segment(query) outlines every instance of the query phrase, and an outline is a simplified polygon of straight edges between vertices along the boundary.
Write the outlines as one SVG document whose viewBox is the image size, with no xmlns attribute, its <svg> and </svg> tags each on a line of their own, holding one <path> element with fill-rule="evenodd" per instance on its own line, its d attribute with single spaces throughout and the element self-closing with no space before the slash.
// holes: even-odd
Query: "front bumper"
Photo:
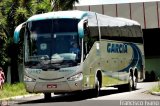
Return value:
<svg viewBox="0 0 160 106">
<path fill-rule="evenodd" d="M 52 92 L 57 93 L 64 93 L 76 91 L 82 90 L 82 80 L 78 80 L 80 81 L 70 81 L 54 82 L 25 82 L 26 90 L 27 92 L 38 93 Z"/>
</svg>

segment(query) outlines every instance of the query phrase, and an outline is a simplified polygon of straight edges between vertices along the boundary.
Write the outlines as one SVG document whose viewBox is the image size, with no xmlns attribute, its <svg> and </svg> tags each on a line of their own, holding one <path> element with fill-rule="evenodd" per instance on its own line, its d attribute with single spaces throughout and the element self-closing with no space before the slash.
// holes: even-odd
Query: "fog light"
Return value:
<svg viewBox="0 0 160 106">
<path fill-rule="evenodd" d="M 32 78 L 25 75 L 24 77 L 24 81 L 27 82 L 32 82 L 36 81 L 36 80 Z"/>
</svg>

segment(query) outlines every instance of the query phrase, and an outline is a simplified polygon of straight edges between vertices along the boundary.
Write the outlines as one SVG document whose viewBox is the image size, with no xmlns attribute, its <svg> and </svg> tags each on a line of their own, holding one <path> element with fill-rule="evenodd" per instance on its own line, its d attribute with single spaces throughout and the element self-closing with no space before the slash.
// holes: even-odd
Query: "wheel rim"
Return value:
<svg viewBox="0 0 160 106">
<path fill-rule="evenodd" d="M 135 78 L 135 75 L 133 78 L 134 86 L 133 86 L 135 90 L 137 86 L 136 76 Z"/>
<path fill-rule="evenodd" d="M 131 89 L 133 86 L 133 81 L 131 75 L 130 77 L 130 82 L 129 83 Z"/>
<path fill-rule="evenodd" d="M 130 75 L 129 80 L 128 90 L 131 91 L 133 90 L 134 86 L 134 84 L 133 79 Z"/>
<path fill-rule="evenodd" d="M 100 87 L 99 84 L 99 80 L 97 83 L 97 92 L 99 96 Z"/>
<path fill-rule="evenodd" d="M 97 79 L 95 87 L 96 92 L 96 96 L 99 96 L 100 89 L 99 80 Z"/>
</svg>

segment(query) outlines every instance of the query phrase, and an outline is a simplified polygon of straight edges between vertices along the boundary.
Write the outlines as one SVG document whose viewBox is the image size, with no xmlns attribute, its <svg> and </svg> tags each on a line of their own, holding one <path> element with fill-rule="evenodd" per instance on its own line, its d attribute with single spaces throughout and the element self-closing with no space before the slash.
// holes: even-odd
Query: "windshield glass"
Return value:
<svg viewBox="0 0 160 106">
<path fill-rule="evenodd" d="M 29 22 L 27 26 L 25 42 L 25 61 L 26 65 L 38 67 L 38 65 L 42 66 L 48 64 L 52 64 L 57 65 L 57 63 L 59 67 L 65 67 L 77 65 L 78 62 L 80 62 L 81 56 L 81 41 L 78 35 L 77 30 L 78 30 L 77 27 L 78 20 L 72 19 L 60 19 L 58 20 L 44 20 Z"/>
</svg>

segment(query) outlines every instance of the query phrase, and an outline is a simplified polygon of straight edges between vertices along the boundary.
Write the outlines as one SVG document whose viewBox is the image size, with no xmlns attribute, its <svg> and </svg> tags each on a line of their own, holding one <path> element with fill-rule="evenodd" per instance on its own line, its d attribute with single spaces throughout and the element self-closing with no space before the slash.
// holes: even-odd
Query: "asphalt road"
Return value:
<svg viewBox="0 0 160 106">
<path fill-rule="evenodd" d="M 124 104 L 127 101 L 133 101 L 130 103 L 138 103 L 140 104 L 135 106 L 143 106 L 141 105 L 148 106 L 160 106 L 160 96 L 152 95 L 149 93 L 148 92 L 149 89 L 155 85 L 159 84 L 157 83 L 159 82 L 144 82 L 142 83 L 138 83 L 137 90 L 131 91 L 129 92 L 125 91 L 123 92 L 113 88 L 103 89 L 100 96 L 98 97 L 91 97 L 86 93 L 82 95 L 81 94 L 77 95 L 53 95 L 51 99 L 51 100 L 46 101 L 43 99 L 43 95 L 40 95 L 32 97 L 24 98 L 16 100 L 9 101 L 8 105 L 18 106 L 16 105 L 29 106 L 130 106 L 133 104 L 128 105 Z M 156 103 L 154 104 L 148 104 L 152 102 Z M 147 102 L 148 101 L 150 102 Z"/>
</svg>

